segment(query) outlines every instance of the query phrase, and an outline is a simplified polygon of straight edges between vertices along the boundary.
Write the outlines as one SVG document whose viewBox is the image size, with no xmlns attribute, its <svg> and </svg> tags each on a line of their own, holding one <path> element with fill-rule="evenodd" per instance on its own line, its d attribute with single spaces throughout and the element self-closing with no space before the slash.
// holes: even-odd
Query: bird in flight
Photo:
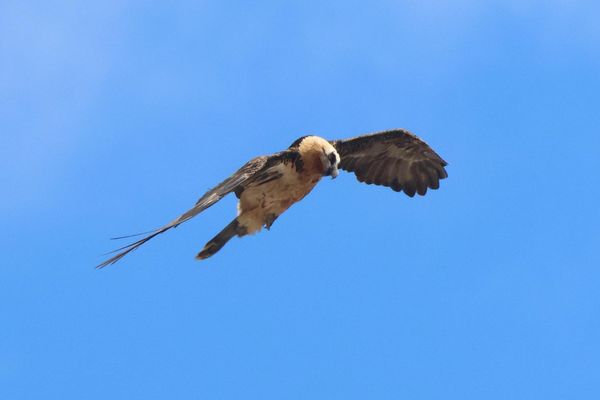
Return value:
<svg viewBox="0 0 600 400">
<path fill-rule="evenodd" d="M 287 150 L 270 155 L 257 157 L 249 161 L 231 176 L 204 194 L 192 208 L 168 224 L 149 233 L 146 237 L 114 251 L 119 253 L 96 266 L 101 268 L 114 263 L 152 238 L 189 220 L 208 208 L 230 193 L 234 193 L 239 200 L 237 217 L 205 245 L 195 258 L 202 260 L 214 255 L 234 236 L 240 237 L 258 232 L 264 227 L 268 230 L 279 216 L 295 203 L 303 199 L 324 176 L 337 177 L 339 168 L 354 173 L 360 182 L 391 187 L 395 192 L 403 191 L 407 196 L 425 195 L 428 188 L 438 189 L 440 180 L 448 176 L 444 167 L 448 164 L 423 141 L 413 134 L 403 129 L 394 129 L 346 139 L 330 141 L 317 136 L 305 136 L 295 140 Z"/>
</svg>

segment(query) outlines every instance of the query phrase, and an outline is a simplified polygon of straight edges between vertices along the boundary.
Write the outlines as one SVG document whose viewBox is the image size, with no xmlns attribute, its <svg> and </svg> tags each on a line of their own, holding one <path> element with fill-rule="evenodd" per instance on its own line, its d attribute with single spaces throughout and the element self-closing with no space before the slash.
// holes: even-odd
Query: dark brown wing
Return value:
<svg viewBox="0 0 600 400">
<path fill-rule="evenodd" d="M 339 154 L 341 159 L 339 167 L 350 172 L 354 172 L 360 182 L 387 186 L 396 191 L 404 191 L 410 198 L 416 193 L 424 195 L 428 188 L 435 189 L 439 188 L 439 180 L 444 179 L 448 176 L 444 167 L 448 164 L 423 141 L 413 134 L 403 129 L 395 129 L 343 140 L 336 140 L 331 142 Z"/>
<path fill-rule="evenodd" d="M 277 178 L 281 176 L 279 171 L 275 167 L 283 162 L 284 163 L 297 160 L 297 153 L 286 151 L 269 156 L 258 157 L 250 161 L 228 178 L 215 187 L 206 192 L 197 202 L 195 206 L 168 224 L 151 232 L 149 235 L 135 242 L 120 248 L 113 251 L 119 253 L 98 265 L 96 268 L 102 268 L 118 261 L 127 254 L 145 243 L 154 237 L 191 219 L 217 202 L 229 193 L 234 192 L 239 196 L 243 191 L 245 187 L 251 184 L 261 184 Z"/>
</svg>

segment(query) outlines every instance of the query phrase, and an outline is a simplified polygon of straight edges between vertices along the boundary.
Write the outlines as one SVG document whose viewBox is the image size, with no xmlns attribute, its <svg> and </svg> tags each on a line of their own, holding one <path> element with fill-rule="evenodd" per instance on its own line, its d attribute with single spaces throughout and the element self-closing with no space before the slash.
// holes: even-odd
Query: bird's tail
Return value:
<svg viewBox="0 0 600 400">
<path fill-rule="evenodd" d="M 196 259 L 201 260 L 205 259 L 213 255 L 219 251 L 230 239 L 237 235 L 242 237 L 246 232 L 246 228 L 240 225 L 237 217 L 220 232 L 206 244 L 202 250 L 197 254 Z"/>
</svg>

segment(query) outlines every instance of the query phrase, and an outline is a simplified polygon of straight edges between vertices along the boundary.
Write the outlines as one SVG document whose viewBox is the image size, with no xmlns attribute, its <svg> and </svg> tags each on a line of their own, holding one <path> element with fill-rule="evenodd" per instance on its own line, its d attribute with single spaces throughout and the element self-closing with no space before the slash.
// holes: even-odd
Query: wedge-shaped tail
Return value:
<svg viewBox="0 0 600 400">
<path fill-rule="evenodd" d="M 243 236 L 246 232 L 245 228 L 241 226 L 236 218 L 229 224 L 220 232 L 205 245 L 201 252 L 197 254 L 196 258 L 200 260 L 205 259 L 213 255 L 219 251 L 229 240 L 235 236 Z"/>
</svg>

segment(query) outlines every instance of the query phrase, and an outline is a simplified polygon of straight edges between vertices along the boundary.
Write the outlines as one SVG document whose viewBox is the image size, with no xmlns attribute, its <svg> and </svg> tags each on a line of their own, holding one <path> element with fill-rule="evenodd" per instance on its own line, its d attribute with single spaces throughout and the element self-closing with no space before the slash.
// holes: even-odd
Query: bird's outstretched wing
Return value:
<svg viewBox="0 0 600 400">
<path fill-rule="evenodd" d="M 250 185 L 259 185 L 277 178 L 281 176 L 281 171 L 276 167 L 282 163 L 294 162 L 297 158 L 297 152 L 288 150 L 268 156 L 263 156 L 255 158 L 248 162 L 231 176 L 215 187 L 206 192 L 197 202 L 195 206 L 171 222 L 164 226 L 153 231 L 147 236 L 133 243 L 115 250 L 114 251 L 119 253 L 98 265 L 95 268 L 102 268 L 118 261 L 127 254 L 145 243 L 154 237 L 189 220 L 208 208 L 230 193 L 235 192 L 238 198 L 245 188 Z"/>
<path fill-rule="evenodd" d="M 369 184 L 383 185 L 391 188 L 396 191 L 404 191 L 408 196 L 412 197 L 417 193 L 424 196 L 428 188 L 435 189 L 439 188 L 439 180 L 444 179 L 448 176 L 444 167 L 448 164 L 423 141 L 413 134 L 403 129 L 396 129 L 370 134 L 349 139 L 331 141 L 341 158 L 339 167 L 350 172 L 354 172 L 359 181 Z"/>
</svg>

